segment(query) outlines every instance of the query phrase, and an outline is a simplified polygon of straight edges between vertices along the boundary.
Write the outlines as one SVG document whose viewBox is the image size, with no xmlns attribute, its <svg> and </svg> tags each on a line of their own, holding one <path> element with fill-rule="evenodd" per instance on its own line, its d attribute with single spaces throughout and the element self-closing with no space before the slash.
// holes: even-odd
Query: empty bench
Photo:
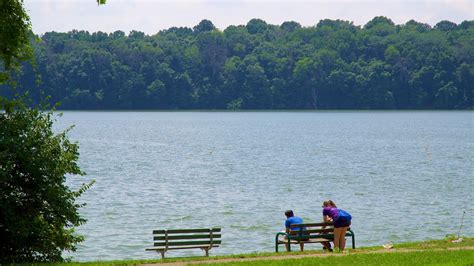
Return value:
<svg viewBox="0 0 474 266">
<path fill-rule="evenodd" d="M 168 250 L 189 249 L 199 248 L 205 251 L 205 256 L 209 256 L 209 252 L 212 248 L 217 247 L 221 244 L 221 228 L 211 228 L 207 229 L 183 229 L 161 230 L 153 230 L 153 235 L 154 247 L 146 249 L 148 251 L 153 251 L 160 252 L 163 259 L 165 254 Z"/>
<path fill-rule="evenodd" d="M 315 243 L 320 243 L 329 241 L 333 241 L 334 237 L 333 230 L 333 222 L 324 222 L 320 223 L 294 224 L 290 225 L 290 233 L 282 232 L 276 233 L 275 242 L 275 249 L 277 253 L 280 245 L 288 245 L 288 251 L 291 251 L 291 244 L 297 244 L 302 243 L 306 244 Z M 346 236 L 352 237 L 352 248 L 355 249 L 355 236 L 353 231 L 349 227 L 346 234 Z M 304 228 L 301 230 L 299 229 Z"/>
</svg>

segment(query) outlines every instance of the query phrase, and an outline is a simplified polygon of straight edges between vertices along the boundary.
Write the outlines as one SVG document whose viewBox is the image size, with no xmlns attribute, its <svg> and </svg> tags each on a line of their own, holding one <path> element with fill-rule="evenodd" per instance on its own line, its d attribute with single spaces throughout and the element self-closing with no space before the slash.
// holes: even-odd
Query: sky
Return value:
<svg viewBox="0 0 474 266">
<path fill-rule="evenodd" d="M 322 19 L 339 19 L 351 21 L 356 25 L 363 25 L 376 16 L 386 16 L 397 24 L 402 24 L 412 19 L 417 21 L 434 25 L 440 21 L 447 20 L 457 23 L 467 20 L 474 20 L 474 0 L 357 0 L 289 0 L 283 1 L 271 0 L 174 0 L 107 0 L 107 4 L 98 6 L 96 0 L 25 0 L 25 7 L 31 19 L 33 30 L 36 34 L 42 34 L 49 31 L 66 32 L 74 29 L 79 30 L 110 32 L 121 30 L 127 33 L 133 30 L 141 31 L 150 35 L 171 27 L 192 27 L 196 25 L 203 19 L 210 19 L 216 27 L 223 30 L 230 25 L 244 25 L 253 18 L 263 19 L 266 23 L 279 25 L 286 21 L 295 21 L 304 26 L 314 26 Z"/>
</svg>

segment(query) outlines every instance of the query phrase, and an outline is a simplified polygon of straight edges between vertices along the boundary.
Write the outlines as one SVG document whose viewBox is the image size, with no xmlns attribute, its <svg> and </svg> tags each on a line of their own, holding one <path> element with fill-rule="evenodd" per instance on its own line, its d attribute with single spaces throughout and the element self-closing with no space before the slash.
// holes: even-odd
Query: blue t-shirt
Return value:
<svg viewBox="0 0 474 266">
<path fill-rule="evenodd" d="M 294 216 L 289 218 L 285 221 L 285 226 L 286 228 L 290 228 L 290 225 L 295 224 L 301 224 L 303 223 L 303 219 L 299 217 Z M 300 228 L 301 231 L 304 228 Z"/>
<path fill-rule="evenodd" d="M 339 210 L 339 219 L 341 219 L 347 221 L 351 221 L 352 217 L 349 213 L 341 209 L 337 209 Z"/>
</svg>

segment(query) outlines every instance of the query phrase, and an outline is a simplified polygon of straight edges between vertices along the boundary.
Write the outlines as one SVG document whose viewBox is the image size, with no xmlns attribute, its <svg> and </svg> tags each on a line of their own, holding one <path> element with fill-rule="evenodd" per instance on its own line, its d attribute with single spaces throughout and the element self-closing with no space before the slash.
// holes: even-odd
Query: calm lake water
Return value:
<svg viewBox="0 0 474 266">
<path fill-rule="evenodd" d="M 98 260 L 159 258 L 159 254 L 145 251 L 152 243 L 152 229 L 222 227 L 223 245 L 211 251 L 211 255 L 274 250 L 274 234 L 283 229 L 285 209 L 292 209 L 307 222 L 321 221 L 321 202 L 326 199 L 333 199 L 339 206 L 352 214 L 357 246 L 362 246 L 441 238 L 448 234 L 457 234 L 460 227 L 462 214 L 466 210 L 461 235 L 474 237 L 473 215 L 474 145 L 474 112 L 428 112 L 65 112 L 56 125 L 60 129 L 76 124 L 69 136 L 80 143 L 80 164 L 87 176 L 69 178 L 68 182 L 72 188 L 95 178 L 96 184 L 80 200 L 88 204 L 80 211 L 89 221 L 77 230 L 87 238 L 73 255 L 76 261 Z M 167 256 L 182 256 L 203 255 L 202 250 L 170 251 Z M 308 245 L 306 249 L 321 249 L 320 245 Z"/>
</svg>

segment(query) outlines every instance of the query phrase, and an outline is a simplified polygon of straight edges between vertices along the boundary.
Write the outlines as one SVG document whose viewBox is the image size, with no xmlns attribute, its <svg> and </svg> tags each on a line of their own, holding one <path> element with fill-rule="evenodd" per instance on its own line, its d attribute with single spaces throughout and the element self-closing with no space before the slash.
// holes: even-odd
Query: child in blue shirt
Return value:
<svg viewBox="0 0 474 266">
<path fill-rule="evenodd" d="M 289 234 L 290 232 L 290 225 L 295 224 L 301 224 L 303 223 L 303 219 L 299 217 L 295 216 L 292 210 L 288 210 L 284 212 L 286 217 L 287 218 L 285 222 L 286 233 Z M 300 242 L 300 250 L 303 251 L 304 249 L 304 243 L 302 242 Z M 287 243 L 286 246 L 287 251 L 289 251 L 289 248 Z M 300 230 L 303 230 L 303 228 L 300 228 Z"/>
</svg>

